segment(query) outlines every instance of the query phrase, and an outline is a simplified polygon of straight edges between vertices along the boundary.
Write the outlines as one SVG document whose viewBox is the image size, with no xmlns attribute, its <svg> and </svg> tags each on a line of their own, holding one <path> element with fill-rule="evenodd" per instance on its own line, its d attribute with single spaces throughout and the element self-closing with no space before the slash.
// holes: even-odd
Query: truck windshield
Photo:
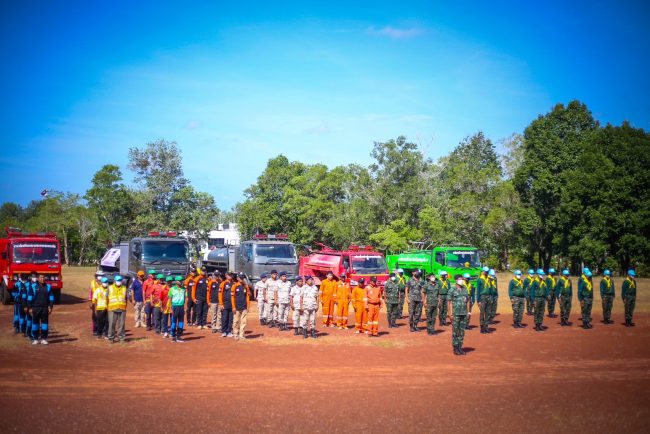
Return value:
<svg viewBox="0 0 650 434">
<path fill-rule="evenodd" d="M 188 244 L 182 241 L 151 240 L 153 241 L 144 241 L 142 244 L 142 258 L 143 262 L 153 263 L 158 262 L 179 262 L 183 263 L 188 261 Z"/>
<path fill-rule="evenodd" d="M 59 263 L 59 253 L 56 243 L 18 243 L 13 245 L 13 263 L 31 263 L 35 264 L 44 263 Z"/>
<path fill-rule="evenodd" d="M 382 274 L 387 273 L 387 269 L 385 261 L 383 256 L 379 255 L 359 255 L 351 257 L 352 267 L 355 273 L 360 274 Z"/>
<path fill-rule="evenodd" d="M 448 267 L 463 268 L 475 268 L 480 267 L 480 259 L 478 251 L 448 251 L 446 255 L 446 264 Z"/>
<path fill-rule="evenodd" d="M 290 244 L 254 244 L 255 248 L 254 263 L 259 264 L 297 264 L 297 259 L 294 245 Z"/>
</svg>

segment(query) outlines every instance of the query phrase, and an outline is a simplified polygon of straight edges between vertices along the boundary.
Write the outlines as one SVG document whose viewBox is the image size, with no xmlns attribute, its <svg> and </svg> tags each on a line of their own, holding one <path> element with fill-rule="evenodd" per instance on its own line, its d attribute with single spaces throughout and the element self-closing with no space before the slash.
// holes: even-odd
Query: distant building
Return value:
<svg viewBox="0 0 650 434">
<path fill-rule="evenodd" d="M 214 248 L 220 246 L 240 246 L 240 236 L 236 223 L 225 223 L 218 225 L 217 229 L 209 232 L 207 241 L 203 240 L 199 243 L 200 254 L 202 258 L 205 258 L 208 252 Z"/>
</svg>

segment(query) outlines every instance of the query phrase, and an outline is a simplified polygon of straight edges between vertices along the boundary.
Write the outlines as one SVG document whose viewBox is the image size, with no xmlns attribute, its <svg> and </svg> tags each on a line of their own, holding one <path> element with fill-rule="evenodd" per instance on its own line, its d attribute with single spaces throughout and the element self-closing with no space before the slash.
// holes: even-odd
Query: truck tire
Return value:
<svg viewBox="0 0 650 434">
<path fill-rule="evenodd" d="M 11 303 L 11 295 L 9 291 L 4 282 L 3 281 L 0 285 L 0 295 L 1 301 L 3 305 L 7 305 Z"/>
</svg>

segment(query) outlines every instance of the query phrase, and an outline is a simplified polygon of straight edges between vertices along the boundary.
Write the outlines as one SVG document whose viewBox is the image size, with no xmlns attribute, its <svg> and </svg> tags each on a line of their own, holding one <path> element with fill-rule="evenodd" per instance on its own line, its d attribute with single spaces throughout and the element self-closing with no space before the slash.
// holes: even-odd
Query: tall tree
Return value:
<svg viewBox="0 0 650 434">
<path fill-rule="evenodd" d="M 108 163 L 95 173 L 92 180 L 92 187 L 88 189 L 84 197 L 87 201 L 89 210 L 94 213 L 99 226 L 100 237 L 106 242 L 116 242 L 126 237 L 129 232 L 129 227 L 133 219 L 133 200 L 128 189 L 122 182 L 122 175 L 119 167 Z"/>
</svg>

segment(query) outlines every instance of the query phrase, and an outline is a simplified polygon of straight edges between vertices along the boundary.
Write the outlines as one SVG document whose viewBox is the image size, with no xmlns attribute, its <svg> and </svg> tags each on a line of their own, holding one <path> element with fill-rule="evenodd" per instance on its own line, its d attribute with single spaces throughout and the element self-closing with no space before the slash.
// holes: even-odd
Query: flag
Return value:
<svg viewBox="0 0 650 434">
<path fill-rule="evenodd" d="M 40 194 L 41 194 L 42 197 L 46 198 L 48 195 L 49 191 L 47 189 L 43 189 L 45 190 L 42 190 Z"/>
</svg>

